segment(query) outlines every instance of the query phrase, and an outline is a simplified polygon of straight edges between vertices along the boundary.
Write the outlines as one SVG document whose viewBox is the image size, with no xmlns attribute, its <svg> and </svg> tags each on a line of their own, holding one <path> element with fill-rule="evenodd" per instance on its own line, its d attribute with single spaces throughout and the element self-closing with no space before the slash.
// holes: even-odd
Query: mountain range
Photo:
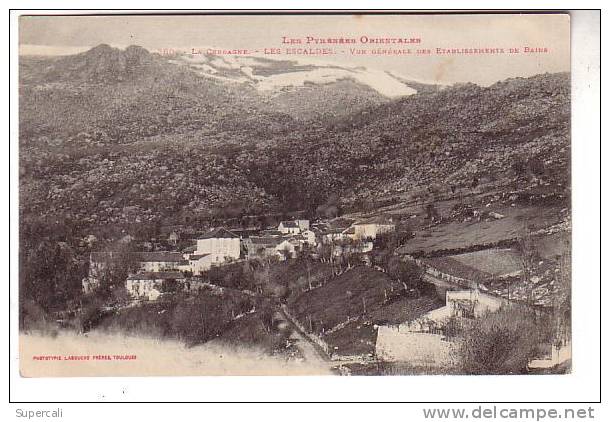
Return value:
<svg viewBox="0 0 610 422">
<path fill-rule="evenodd" d="M 407 76 L 366 69 L 254 57 L 162 56 L 134 46 L 121 50 L 103 44 L 81 54 L 59 57 L 20 57 L 20 181 L 22 214 L 30 216 L 62 216 L 89 226 L 154 222 L 174 223 L 295 209 L 314 209 L 336 197 L 344 207 L 373 206 L 389 201 L 403 201 L 417 196 L 434 184 L 446 190 L 469 186 L 474 179 L 503 184 L 514 179 L 514 162 L 535 157 L 545 164 L 547 181 L 569 187 L 569 132 L 570 102 L 569 74 L 546 74 L 503 81 L 486 88 L 472 84 L 443 86 L 410 80 Z"/>
</svg>

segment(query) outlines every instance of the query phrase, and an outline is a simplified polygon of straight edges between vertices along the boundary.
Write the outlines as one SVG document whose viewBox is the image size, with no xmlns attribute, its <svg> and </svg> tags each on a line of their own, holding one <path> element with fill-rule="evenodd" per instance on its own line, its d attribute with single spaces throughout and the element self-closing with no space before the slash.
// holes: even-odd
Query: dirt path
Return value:
<svg viewBox="0 0 610 422">
<path fill-rule="evenodd" d="M 333 366 L 331 361 L 328 358 L 323 351 L 319 350 L 319 347 L 311 342 L 307 338 L 296 325 L 291 322 L 289 318 L 288 319 L 284 312 L 281 308 L 278 312 L 279 318 L 291 327 L 291 333 L 289 338 L 295 341 L 295 345 L 301 353 L 305 361 L 322 365 Z"/>
</svg>

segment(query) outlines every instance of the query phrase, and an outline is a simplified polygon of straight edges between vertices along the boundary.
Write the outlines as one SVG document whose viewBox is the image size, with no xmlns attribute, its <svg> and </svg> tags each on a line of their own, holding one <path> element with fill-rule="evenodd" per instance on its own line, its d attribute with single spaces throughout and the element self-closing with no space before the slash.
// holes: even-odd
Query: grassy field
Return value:
<svg viewBox="0 0 610 422">
<path fill-rule="evenodd" d="M 512 249 L 508 248 L 500 249 L 494 248 L 462 254 L 452 256 L 451 258 L 465 265 L 473 268 L 479 271 L 495 276 L 501 276 L 517 272 L 521 270 L 521 262 L 519 253 Z"/>
<path fill-rule="evenodd" d="M 292 312 L 306 327 L 311 319 L 315 331 L 328 330 L 351 317 L 359 317 L 382 306 L 387 294 L 390 297 L 399 293 L 403 288 L 401 284 L 393 281 L 384 273 L 361 265 L 331 280 L 325 285 L 302 294 L 295 298 L 289 305 Z"/>
<path fill-rule="evenodd" d="M 309 285 L 316 286 L 324 283 L 333 277 L 333 272 L 332 268 L 329 264 L 316 261 L 305 262 L 300 260 L 288 260 L 276 264 L 271 267 L 270 278 L 275 283 L 287 287 L 294 296 L 298 295 L 303 290 L 308 289 Z"/>
<path fill-rule="evenodd" d="M 344 355 L 365 355 L 374 352 L 376 339 L 375 324 L 396 324 L 414 319 L 431 310 L 443 306 L 444 302 L 434 290 L 424 292 L 421 297 L 405 297 L 402 284 L 392 281 L 385 273 L 366 267 L 357 267 L 328 282 L 324 286 L 299 295 L 289 306 L 292 312 L 306 328 L 310 327 L 328 343 L 333 353 Z M 344 326 L 329 333 L 330 329 L 348 320 L 348 318 L 354 319 Z M 322 327 L 327 333 L 322 335 Z"/>
<path fill-rule="evenodd" d="M 372 324 L 367 322 L 366 324 L 361 321 L 356 321 L 349 324 L 342 329 L 323 337 L 330 347 L 333 354 L 338 355 L 347 355 L 351 356 L 356 355 L 365 355 L 373 354 L 375 350 L 375 346 L 377 335 L 377 331 Z"/>
<path fill-rule="evenodd" d="M 560 221 L 559 210 L 554 207 L 497 207 L 492 210 L 506 216 L 498 220 L 465 222 L 461 221 L 453 221 L 435 226 L 429 229 L 422 229 L 416 230 L 416 236 L 407 243 L 399 252 L 406 254 L 421 253 L 429 253 L 439 250 L 467 248 L 474 245 L 493 243 L 508 239 L 513 239 L 522 236 L 527 225 L 534 229 L 547 227 Z"/>
</svg>

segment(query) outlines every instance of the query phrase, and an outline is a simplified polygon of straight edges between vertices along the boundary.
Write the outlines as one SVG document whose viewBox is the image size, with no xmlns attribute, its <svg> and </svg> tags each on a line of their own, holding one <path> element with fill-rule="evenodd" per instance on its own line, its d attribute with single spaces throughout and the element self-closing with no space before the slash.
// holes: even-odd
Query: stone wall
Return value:
<svg viewBox="0 0 610 422">
<path fill-rule="evenodd" d="M 376 347 L 376 355 L 379 360 L 406 362 L 415 365 L 422 365 L 436 367 L 446 367 L 455 365 L 454 351 L 457 344 L 444 340 L 442 335 L 408 331 L 396 326 L 379 326 Z"/>
</svg>

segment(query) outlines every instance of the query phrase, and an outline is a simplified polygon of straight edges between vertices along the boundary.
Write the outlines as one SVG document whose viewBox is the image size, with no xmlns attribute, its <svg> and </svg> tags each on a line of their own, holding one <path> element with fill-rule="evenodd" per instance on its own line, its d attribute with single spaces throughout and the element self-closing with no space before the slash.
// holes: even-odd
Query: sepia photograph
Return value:
<svg viewBox="0 0 610 422">
<path fill-rule="evenodd" d="M 21 14 L 19 18 L 18 93 L 18 289 L 19 363 L 21 377 L 264 375 L 395 376 L 442 375 L 563 375 L 572 373 L 572 236 L 570 15 L 566 13 L 226 14 Z"/>
</svg>

